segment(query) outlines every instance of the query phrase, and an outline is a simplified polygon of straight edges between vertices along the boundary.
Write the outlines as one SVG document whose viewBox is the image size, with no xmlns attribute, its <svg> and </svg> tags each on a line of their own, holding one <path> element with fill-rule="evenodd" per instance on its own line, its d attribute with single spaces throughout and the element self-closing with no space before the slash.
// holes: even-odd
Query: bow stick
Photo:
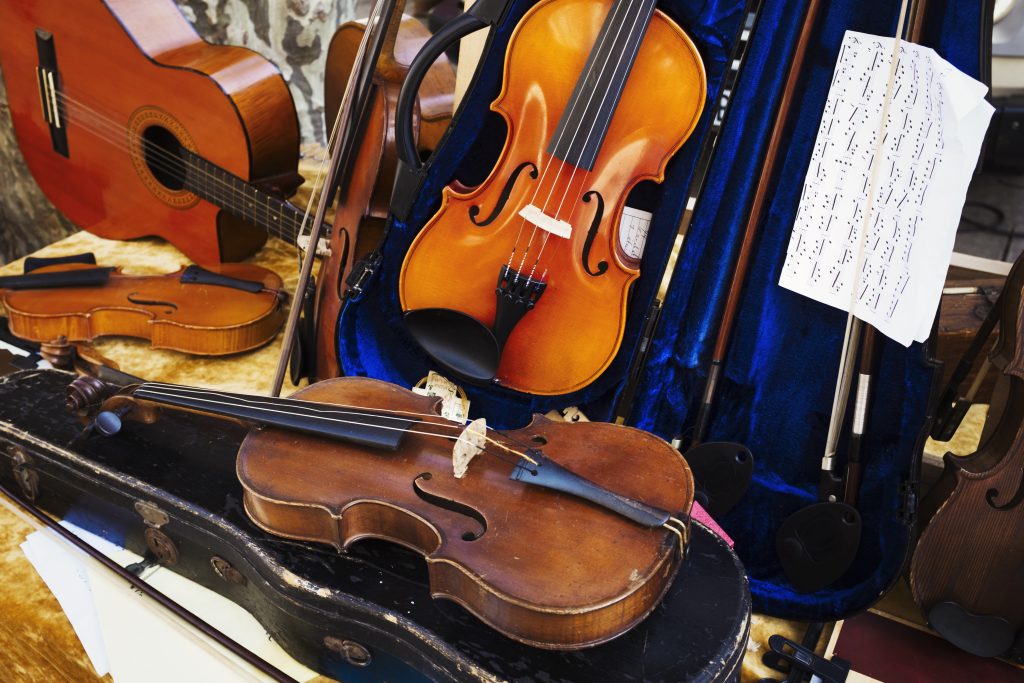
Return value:
<svg viewBox="0 0 1024 683">
<path fill-rule="evenodd" d="M 876 330 L 849 313 L 847 320 L 828 434 L 823 456 L 819 486 L 819 503 L 798 510 L 784 521 L 776 534 L 776 550 L 783 570 L 790 582 L 800 592 L 809 593 L 825 588 L 843 576 L 852 564 L 860 547 L 862 520 L 856 505 L 861 479 L 861 445 L 870 399 L 873 369 L 876 361 L 878 343 Z M 891 104 L 901 41 L 918 42 L 922 29 L 926 0 L 902 0 L 876 148 L 876 155 L 880 152 L 885 133 L 887 116 Z M 835 475 L 835 461 L 853 379 L 855 358 L 862 342 L 863 345 L 845 477 Z M 859 278 L 863 260 L 870 211 L 865 211 L 865 222 L 859 238 L 854 272 Z M 881 174 L 881 164 L 874 164 L 870 175 L 868 198 L 875 198 Z M 857 291 L 856 280 L 851 292 Z"/>
<path fill-rule="evenodd" d="M 386 17 L 393 22 L 397 5 L 396 0 L 377 0 L 367 21 L 367 27 L 359 47 L 358 56 L 345 90 L 328 144 L 331 149 L 330 164 L 327 174 L 323 179 L 323 162 L 318 171 L 313 193 L 307 206 L 300 232 L 305 228 L 318 186 L 320 190 L 315 216 L 310 231 L 310 244 L 317 244 L 323 232 L 326 212 L 331 200 L 332 189 L 338 187 L 340 175 L 348 166 L 358 130 L 358 122 L 368 100 L 370 85 L 368 65 L 374 63 L 378 57 L 387 34 L 381 23 Z M 316 249 L 307 249 L 302 261 L 295 299 L 290 310 L 284 334 L 282 348 L 271 389 L 271 396 L 279 396 L 296 340 L 298 323 L 303 307 L 299 302 L 308 290 Z"/>
</svg>

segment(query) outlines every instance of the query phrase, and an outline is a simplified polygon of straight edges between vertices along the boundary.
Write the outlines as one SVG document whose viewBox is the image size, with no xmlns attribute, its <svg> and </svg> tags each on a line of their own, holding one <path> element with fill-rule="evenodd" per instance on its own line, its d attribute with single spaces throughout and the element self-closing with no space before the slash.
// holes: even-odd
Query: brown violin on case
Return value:
<svg viewBox="0 0 1024 683">
<path fill-rule="evenodd" d="M 957 389 L 994 328 L 998 326 L 998 338 L 987 359 L 1000 373 L 981 444 L 975 453 L 961 458 L 947 452 L 944 473 L 922 504 L 922 517 L 929 520 L 921 535 L 911 563 L 910 581 L 913 597 L 933 628 L 960 648 L 981 656 L 1005 656 L 1019 639 L 1024 628 L 1024 492 L 1024 258 L 1019 258 L 1010 272 L 998 300 L 954 376 L 940 405 L 940 425 L 945 412 L 966 413 L 962 400 L 954 402 Z"/>
<path fill-rule="evenodd" d="M 404 1 L 395 3 L 394 11 L 372 30 L 366 50 L 377 54 L 359 71 L 361 44 L 367 29 L 365 22 L 348 22 L 337 29 L 328 48 L 325 76 L 325 119 L 329 126 L 341 112 L 345 85 L 354 78 L 359 105 L 353 112 L 356 134 L 347 143 L 337 181 L 338 203 L 329 240 L 329 253 L 320 265 L 315 297 L 307 295 L 307 308 L 292 361 L 292 381 L 297 383 L 302 375 L 318 380 L 339 376 L 336 325 L 347 287 L 346 278 L 356 260 L 365 257 L 382 238 L 396 170 L 395 117 L 398 96 L 411 60 L 431 35 L 418 20 L 403 16 Z M 455 85 L 454 69 L 443 55 L 430 67 L 417 96 L 416 116 L 417 150 L 427 156 L 437 145 L 451 120 Z"/>
<path fill-rule="evenodd" d="M 88 429 L 109 437 L 122 430 L 124 418 L 155 422 L 162 406 L 231 418 L 252 427 L 238 451 L 237 469 L 248 515 L 262 529 L 287 538 L 328 544 L 341 551 L 362 538 L 379 538 L 413 549 L 426 557 L 432 595 L 454 601 L 508 637 L 539 647 L 564 651 L 606 642 L 638 624 L 661 600 L 683 560 L 690 533 L 689 511 L 693 501 L 693 479 L 681 454 L 660 438 L 633 428 L 602 423 L 561 423 L 538 416 L 524 428 L 505 432 L 490 430 L 480 420 L 464 425 L 439 416 L 440 400 L 369 378 L 340 378 L 318 382 L 285 399 L 154 383 L 132 386 L 104 400 Z M 93 378 L 79 378 L 69 388 L 69 405 L 83 412 L 96 405 L 110 390 Z"/>
</svg>

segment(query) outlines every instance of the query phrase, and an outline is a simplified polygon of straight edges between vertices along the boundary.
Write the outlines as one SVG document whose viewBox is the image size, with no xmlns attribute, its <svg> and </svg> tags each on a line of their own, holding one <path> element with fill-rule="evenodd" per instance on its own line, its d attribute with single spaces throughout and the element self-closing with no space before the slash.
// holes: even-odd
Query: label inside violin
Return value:
<svg viewBox="0 0 1024 683">
<path fill-rule="evenodd" d="M 618 232 L 620 248 L 627 257 L 638 262 L 642 256 L 646 243 L 651 220 L 654 215 L 650 212 L 627 206 L 623 210 Z"/>
</svg>

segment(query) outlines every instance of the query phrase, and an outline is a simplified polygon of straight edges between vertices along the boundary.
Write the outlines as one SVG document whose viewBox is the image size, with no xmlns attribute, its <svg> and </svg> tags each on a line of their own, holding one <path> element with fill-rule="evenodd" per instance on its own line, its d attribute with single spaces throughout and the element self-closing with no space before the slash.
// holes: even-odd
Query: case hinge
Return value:
<svg viewBox="0 0 1024 683">
<path fill-rule="evenodd" d="M 346 280 L 347 289 L 345 293 L 346 298 L 354 298 L 360 296 L 363 292 L 366 285 L 381 264 L 382 254 L 376 250 L 363 259 L 355 263 Z"/>
<path fill-rule="evenodd" d="M 910 526 L 916 523 L 918 506 L 918 486 L 916 482 L 905 481 L 900 484 L 899 492 L 900 496 L 900 508 L 898 512 L 898 517 L 905 525 Z"/>
</svg>

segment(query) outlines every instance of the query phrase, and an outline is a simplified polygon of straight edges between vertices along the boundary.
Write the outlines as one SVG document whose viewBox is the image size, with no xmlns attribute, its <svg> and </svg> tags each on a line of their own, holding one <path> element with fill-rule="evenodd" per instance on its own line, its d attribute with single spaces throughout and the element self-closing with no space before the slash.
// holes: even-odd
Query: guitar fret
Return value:
<svg viewBox="0 0 1024 683">
<path fill-rule="evenodd" d="M 241 219 L 254 224 L 271 234 L 293 243 L 300 232 L 301 217 L 299 211 L 290 205 L 192 152 L 185 152 L 184 162 L 185 172 L 185 189 Z"/>
</svg>

